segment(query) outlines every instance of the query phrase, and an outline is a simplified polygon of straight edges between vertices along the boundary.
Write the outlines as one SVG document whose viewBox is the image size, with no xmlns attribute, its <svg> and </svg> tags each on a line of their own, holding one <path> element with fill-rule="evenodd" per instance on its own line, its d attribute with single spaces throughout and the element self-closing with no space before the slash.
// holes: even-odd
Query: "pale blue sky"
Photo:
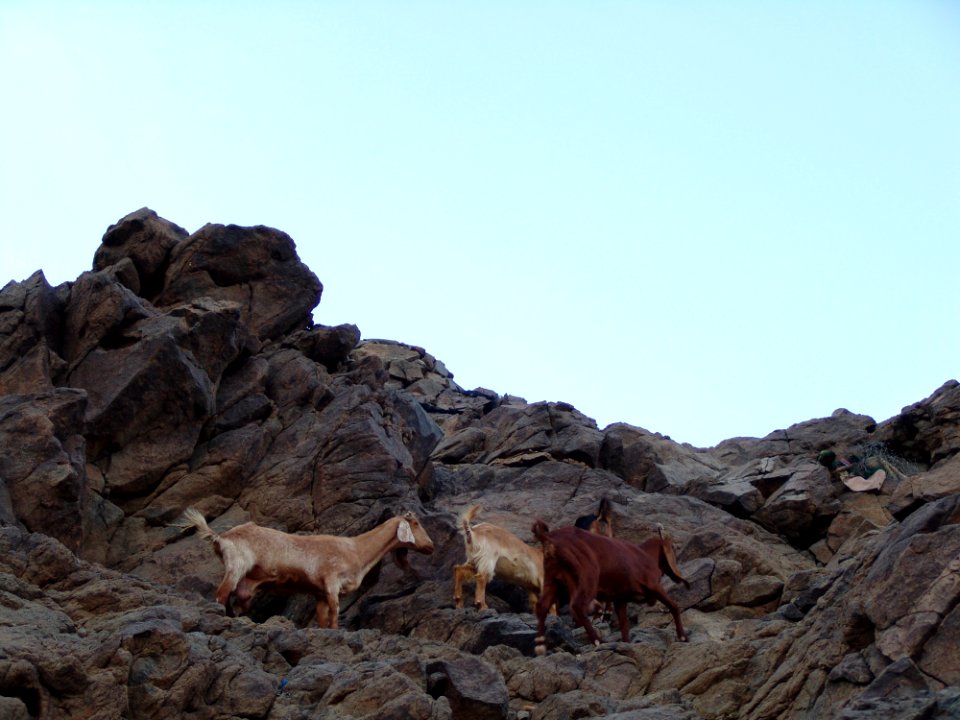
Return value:
<svg viewBox="0 0 960 720">
<path fill-rule="evenodd" d="M 2 0 L 0 4 L 0 259 L 0 284 L 42 268 L 51 284 L 72 280 L 89 267 L 105 227 L 144 205 L 192 232 L 207 222 L 272 225 L 289 233 L 326 290 L 314 318 L 321 324 L 357 323 L 365 338 L 388 338 L 422 346 L 447 364 L 461 386 L 571 403 L 601 424 L 626 421 L 702 447 L 739 435 L 759 436 L 843 407 L 884 420 L 958 375 L 960 228 L 960 3 L 919 0 L 844 2 L 269 2 L 37 2 Z"/>
</svg>

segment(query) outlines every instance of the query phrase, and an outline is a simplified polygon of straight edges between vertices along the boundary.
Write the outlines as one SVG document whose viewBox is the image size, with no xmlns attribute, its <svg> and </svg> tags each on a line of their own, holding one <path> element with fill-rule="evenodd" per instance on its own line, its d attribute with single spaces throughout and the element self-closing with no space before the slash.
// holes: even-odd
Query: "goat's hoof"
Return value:
<svg viewBox="0 0 960 720">
<path fill-rule="evenodd" d="M 539 635 L 535 637 L 535 654 L 538 656 L 542 656 L 546 655 L 546 639 L 544 635 Z"/>
</svg>

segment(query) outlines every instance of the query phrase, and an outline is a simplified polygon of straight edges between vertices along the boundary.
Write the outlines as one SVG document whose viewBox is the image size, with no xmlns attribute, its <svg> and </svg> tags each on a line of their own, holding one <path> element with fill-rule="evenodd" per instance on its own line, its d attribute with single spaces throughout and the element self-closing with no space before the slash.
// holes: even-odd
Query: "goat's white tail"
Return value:
<svg viewBox="0 0 960 720">
<path fill-rule="evenodd" d="M 210 528 L 201 512 L 191 506 L 185 510 L 183 514 L 184 521 L 176 525 L 183 528 L 196 527 L 199 537 L 214 541 L 218 540 L 218 535 Z"/>
<path fill-rule="evenodd" d="M 475 504 L 464 511 L 460 516 L 460 529 L 468 546 L 473 542 L 471 525 L 475 516 L 479 513 L 482 508 L 482 504 Z"/>
</svg>

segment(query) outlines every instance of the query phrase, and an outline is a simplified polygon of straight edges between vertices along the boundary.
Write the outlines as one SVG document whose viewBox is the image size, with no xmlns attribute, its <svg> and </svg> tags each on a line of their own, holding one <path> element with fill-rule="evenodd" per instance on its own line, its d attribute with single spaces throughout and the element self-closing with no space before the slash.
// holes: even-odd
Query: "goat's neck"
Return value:
<svg viewBox="0 0 960 720">
<path fill-rule="evenodd" d="M 398 518 L 393 518 L 369 531 L 354 537 L 357 550 L 357 556 L 362 568 L 364 575 L 389 552 L 402 545 L 397 536 Z"/>
</svg>

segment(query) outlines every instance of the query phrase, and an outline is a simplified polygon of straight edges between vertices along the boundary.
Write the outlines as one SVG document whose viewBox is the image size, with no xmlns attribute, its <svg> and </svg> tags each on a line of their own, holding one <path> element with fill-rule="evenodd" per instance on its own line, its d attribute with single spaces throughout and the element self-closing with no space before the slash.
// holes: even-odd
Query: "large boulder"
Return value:
<svg viewBox="0 0 960 720">
<path fill-rule="evenodd" d="M 99 271 L 115 265 L 126 259 L 132 262 L 134 272 L 127 284 L 132 291 L 152 301 L 162 289 L 166 271 L 173 248 L 188 237 L 188 232 L 179 226 L 160 217 L 152 210 L 146 207 L 129 214 L 107 229 L 94 256 L 93 269 Z"/>
<path fill-rule="evenodd" d="M 203 425 L 214 415 L 216 386 L 224 369 L 248 347 L 248 339 L 235 304 L 203 300 L 191 305 L 172 308 L 164 315 L 151 310 L 149 315 L 118 331 L 110 342 L 102 342 L 74 362 L 68 378 L 69 385 L 87 390 L 86 428 L 89 458 L 101 468 L 111 493 L 122 499 L 150 491 L 170 468 L 192 456 Z"/>
<path fill-rule="evenodd" d="M 924 504 L 941 498 L 960 494 L 960 454 L 955 454 L 938 462 L 929 472 L 917 474 L 909 477 L 895 488 L 890 501 L 889 510 L 896 515 L 904 517 Z"/>
<path fill-rule="evenodd" d="M 321 364 L 330 372 L 334 372 L 341 368 L 347 361 L 351 353 L 360 341 L 360 331 L 356 325 L 344 324 L 334 327 L 319 326 L 308 330 L 291 333 L 285 343 L 298 348 L 306 357 Z"/>
<path fill-rule="evenodd" d="M 806 548 L 823 537 L 833 519 L 841 511 L 841 504 L 838 499 L 843 486 L 833 481 L 829 471 L 813 461 L 792 466 L 785 482 L 773 493 L 753 516 L 762 525 L 789 538 L 796 546 Z"/>
<path fill-rule="evenodd" d="M 891 451 L 907 459 L 929 467 L 960 452 L 960 382 L 951 379 L 929 397 L 904 409 L 901 413 L 884 424 L 881 429 L 880 439 L 888 445 Z"/>
<path fill-rule="evenodd" d="M 62 358 L 63 330 L 63 310 L 69 290 L 64 286 L 52 288 L 47 282 L 41 270 L 23 282 L 10 282 L 0 290 L 0 394 L 29 394 L 53 389 L 64 366 Z"/>
<path fill-rule="evenodd" d="M 319 302 L 323 287 L 315 275 L 299 260 L 293 240 L 285 233 L 265 226 L 245 227 L 230 225 L 209 224 L 173 247 L 162 290 L 154 303 L 161 307 L 179 305 L 203 297 L 236 303 L 240 310 L 240 320 L 258 337 L 264 340 L 277 338 L 287 332 L 312 326 L 311 312 Z"/>
<path fill-rule="evenodd" d="M 815 458 L 823 450 L 855 448 L 873 440 L 878 427 L 876 421 L 870 416 L 857 414 L 842 408 L 837 410 L 829 417 L 810 420 L 795 424 L 785 429 L 777 430 L 760 439 L 754 438 L 735 438 L 723 441 L 710 450 L 711 454 L 725 465 L 732 466 L 758 458 L 781 458 L 785 465 L 798 458 Z"/>
<path fill-rule="evenodd" d="M 0 445 L 4 450 L 0 455 L 0 507 L 5 496 L 9 503 L 7 510 L 0 512 L 8 522 L 16 522 L 33 532 L 41 532 L 56 538 L 75 551 L 79 550 L 84 540 L 84 517 L 87 498 L 87 478 L 85 464 L 84 413 L 87 402 L 87 395 L 81 390 L 58 389 L 29 396 L 17 395 L 0 395 Z"/>
<path fill-rule="evenodd" d="M 385 340 L 363 340 L 352 355 L 356 363 L 375 357 L 383 366 L 387 375 L 385 386 L 389 388 L 403 389 L 416 399 L 445 433 L 450 434 L 468 426 L 500 404 L 501 400 L 497 393 L 483 388 L 464 390 L 454 381 L 453 376 L 444 364 L 421 347 Z"/>
<path fill-rule="evenodd" d="M 548 459 L 573 461 L 592 468 L 598 465 L 603 438 L 595 422 L 566 403 L 539 403 L 529 404 L 519 399 L 512 401 L 508 399 L 467 427 L 446 436 L 434 453 L 435 460 L 448 464 L 469 463 L 528 464 Z"/>
<path fill-rule="evenodd" d="M 709 483 L 720 475 L 723 466 L 709 454 L 686 445 L 681 445 L 662 435 L 622 423 L 616 423 L 604 429 L 600 460 L 601 466 L 617 475 L 636 488 L 650 492 L 687 493 L 695 486 Z"/>
<path fill-rule="evenodd" d="M 448 699 L 454 717 L 473 718 L 477 720 L 497 720 L 508 718 L 508 695 L 506 686 L 502 677 L 491 665 L 476 657 L 470 657 L 451 660 L 437 660 L 427 665 L 429 688 L 431 694 L 437 697 L 442 696 Z"/>
<path fill-rule="evenodd" d="M 154 308 L 117 280 L 116 276 L 109 270 L 83 273 L 71 286 L 70 297 L 64 313 L 64 334 L 62 355 L 72 369 L 83 361 L 90 352 L 98 348 L 111 349 L 132 344 L 135 330 L 125 338 L 124 334 L 131 330 L 137 322 L 158 314 Z"/>
</svg>

